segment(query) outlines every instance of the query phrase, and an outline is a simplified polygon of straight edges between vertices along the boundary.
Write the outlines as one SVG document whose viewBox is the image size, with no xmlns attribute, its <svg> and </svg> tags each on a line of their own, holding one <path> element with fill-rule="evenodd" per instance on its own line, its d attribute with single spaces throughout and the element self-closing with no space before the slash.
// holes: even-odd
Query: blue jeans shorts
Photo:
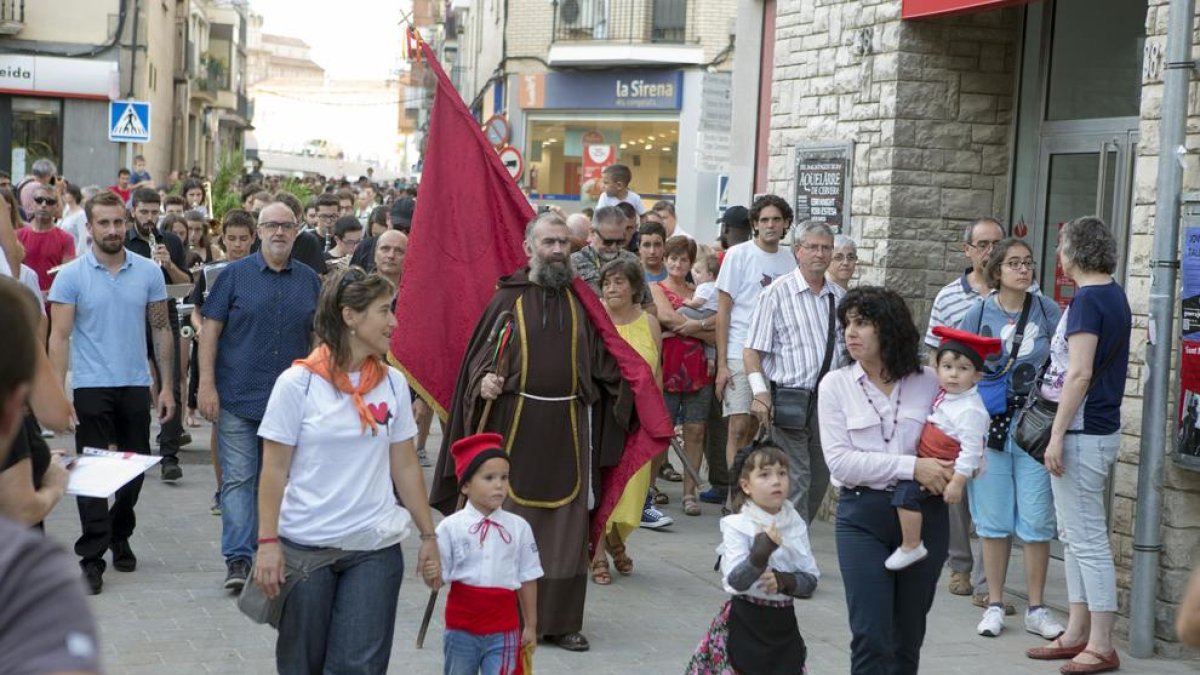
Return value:
<svg viewBox="0 0 1200 675">
<path fill-rule="evenodd" d="M 674 392 L 664 392 L 664 399 L 668 413 L 674 424 L 682 424 L 703 423 L 707 421 L 709 410 L 711 406 L 713 391 L 713 386 L 709 384 L 697 391 L 684 393 Z"/>
<path fill-rule="evenodd" d="M 1055 536 L 1057 525 L 1049 471 L 1013 442 L 1011 430 L 1002 451 L 986 448 L 986 466 L 981 474 L 969 482 L 968 489 L 970 511 L 978 535 L 983 538 L 1000 539 L 1015 536 L 1028 543 L 1047 542 Z"/>
</svg>

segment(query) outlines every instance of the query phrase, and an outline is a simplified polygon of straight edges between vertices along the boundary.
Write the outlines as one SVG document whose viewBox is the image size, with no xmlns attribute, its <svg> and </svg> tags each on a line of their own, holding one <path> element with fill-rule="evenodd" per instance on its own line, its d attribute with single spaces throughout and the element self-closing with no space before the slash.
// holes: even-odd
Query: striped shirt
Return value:
<svg viewBox="0 0 1200 675">
<path fill-rule="evenodd" d="M 983 298 L 968 282 L 968 276 L 973 268 L 967 268 L 961 276 L 944 287 L 937 294 L 933 303 L 929 322 L 924 342 L 928 347 L 936 349 L 941 342 L 932 332 L 934 327 L 941 326 L 956 328 L 967 311 Z"/>
<path fill-rule="evenodd" d="M 751 317 L 745 347 L 759 352 L 762 356 L 763 373 L 767 379 L 782 387 L 815 389 L 821 366 L 824 361 L 827 343 L 830 307 L 829 296 L 833 298 L 835 308 L 847 291 L 826 280 L 819 294 L 814 292 L 798 270 L 776 279 L 759 297 Z M 843 364 L 844 336 L 835 326 L 835 341 L 830 370 L 838 369 Z"/>
</svg>

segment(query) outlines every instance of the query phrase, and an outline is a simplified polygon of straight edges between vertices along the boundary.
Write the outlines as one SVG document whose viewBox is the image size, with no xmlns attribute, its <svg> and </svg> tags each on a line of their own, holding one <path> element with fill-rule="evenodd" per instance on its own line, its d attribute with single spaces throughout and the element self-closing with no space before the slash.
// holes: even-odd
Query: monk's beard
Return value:
<svg viewBox="0 0 1200 675">
<path fill-rule="evenodd" d="M 574 272 L 569 258 L 565 257 L 560 260 L 543 261 L 539 256 L 533 256 L 530 260 L 530 279 L 535 283 L 556 290 L 561 290 L 570 285 Z"/>
</svg>

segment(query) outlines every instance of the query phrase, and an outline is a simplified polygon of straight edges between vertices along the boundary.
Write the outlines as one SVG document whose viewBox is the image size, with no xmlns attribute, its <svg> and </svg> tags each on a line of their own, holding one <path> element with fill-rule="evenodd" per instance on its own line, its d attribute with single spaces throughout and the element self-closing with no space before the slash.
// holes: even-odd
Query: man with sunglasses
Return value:
<svg viewBox="0 0 1200 675">
<path fill-rule="evenodd" d="M 317 273 L 306 265 L 290 259 L 300 226 L 296 213 L 284 202 L 271 202 L 261 209 L 257 222 L 260 250 L 225 267 L 212 286 L 201 312 L 203 319 L 199 351 L 200 380 L 198 401 L 201 414 L 218 425 L 218 455 L 223 474 L 220 498 L 222 525 L 221 545 L 227 568 L 224 588 L 238 593 L 246 582 L 257 543 L 257 488 L 261 464 L 261 442 L 257 433 L 276 378 L 296 360 L 308 355 L 320 283 Z"/>
<path fill-rule="evenodd" d="M 75 241 L 71 235 L 55 225 L 55 217 L 58 207 L 58 198 L 53 188 L 35 182 L 29 189 L 33 194 L 32 218 L 27 227 L 16 230 L 17 237 L 26 250 L 26 256 L 24 263 L 36 272 L 43 295 L 49 291 L 55 275 L 50 270 L 76 258 Z"/>
<path fill-rule="evenodd" d="M 626 234 L 626 217 L 617 207 L 607 206 L 597 209 L 592 219 L 592 234 L 588 245 L 571 255 L 571 262 L 577 273 L 599 296 L 601 291 L 600 286 L 600 270 L 607 264 L 618 259 L 625 259 L 640 265 L 637 255 L 625 249 L 627 243 Z M 652 315 L 655 313 L 653 299 L 647 287 L 634 301 Z"/>
</svg>

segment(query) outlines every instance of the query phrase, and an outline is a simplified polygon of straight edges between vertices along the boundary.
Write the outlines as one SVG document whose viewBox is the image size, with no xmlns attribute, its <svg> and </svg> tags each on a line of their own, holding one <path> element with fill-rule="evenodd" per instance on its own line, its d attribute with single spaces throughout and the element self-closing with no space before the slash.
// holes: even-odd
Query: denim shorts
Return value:
<svg viewBox="0 0 1200 675">
<path fill-rule="evenodd" d="M 1001 539 L 1015 535 L 1023 541 L 1029 543 L 1047 542 L 1056 535 L 1057 524 L 1049 471 L 1013 442 L 1011 431 L 1002 451 L 985 448 L 986 464 L 983 472 L 968 484 L 969 507 L 978 535 L 984 538 Z"/>
<path fill-rule="evenodd" d="M 711 405 L 713 393 L 713 386 L 709 384 L 697 391 L 684 393 L 676 392 L 664 392 L 664 399 L 668 413 L 674 424 L 683 424 L 702 423 L 706 422 Z"/>
</svg>

